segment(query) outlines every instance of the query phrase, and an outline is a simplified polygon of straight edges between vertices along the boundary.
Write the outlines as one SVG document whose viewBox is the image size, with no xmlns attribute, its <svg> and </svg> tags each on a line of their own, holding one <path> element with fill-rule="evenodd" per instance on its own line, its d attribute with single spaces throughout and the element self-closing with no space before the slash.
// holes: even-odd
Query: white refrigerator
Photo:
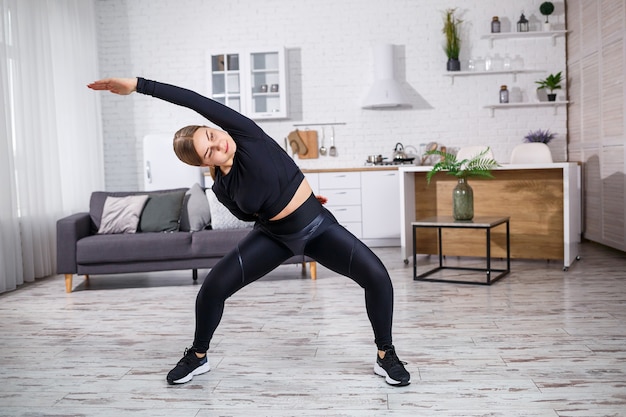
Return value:
<svg viewBox="0 0 626 417">
<path fill-rule="evenodd" d="M 144 190 L 148 191 L 168 189 L 185 187 L 190 188 L 193 184 L 197 183 L 204 187 L 204 177 L 202 168 L 186 165 L 177 158 L 173 150 L 173 133 L 158 133 L 146 135 L 143 139 L 143 158 L 144 180 Z"/>
</svg>

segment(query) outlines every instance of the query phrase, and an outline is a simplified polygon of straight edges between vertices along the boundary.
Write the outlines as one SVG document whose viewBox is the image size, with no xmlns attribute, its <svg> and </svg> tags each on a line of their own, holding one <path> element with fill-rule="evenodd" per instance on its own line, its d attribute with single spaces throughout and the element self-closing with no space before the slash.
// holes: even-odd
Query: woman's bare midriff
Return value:
<svg viewBox="0 0 626 417">
<path fill-rule="evenodd" d="M 305 179 L 301 183 L 293 197 L 284 209 L 280 211 L 277 215 L 269 220 L 272 221 L 279 220 L 289 215 L 298 209 L 312 194 L 312 190 L 305 177 Z"/>
</svg>

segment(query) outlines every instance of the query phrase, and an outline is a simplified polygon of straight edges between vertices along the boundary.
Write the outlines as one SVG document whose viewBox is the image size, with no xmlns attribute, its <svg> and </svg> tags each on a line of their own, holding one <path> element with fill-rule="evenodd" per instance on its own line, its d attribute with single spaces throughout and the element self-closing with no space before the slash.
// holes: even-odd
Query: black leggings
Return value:
<svg viewBox="0 0 626 417">
<path fill-rule="evenodd" d="M 242 288 L 267 274 L 293 255 L 306 255 L 333 271 L 351 278 L 365 290 L 366 311 L 374 332 L 375 342 L 379 349 L 392 343 L 393 288 L 388 272 L 378 257 L 363 243 L 337 222 L 333 215 L 320 204 L 313 195 L 296 212 L 279 221 L 266 224 L 257 223 L 252 231 L 228 254 L 213 267 L 205 279 L 196 299 L 196 328 L 193 346 L 200 352 L 207 352 L 210 341 L 222 317 L 225 300 Z"/>
</svg>

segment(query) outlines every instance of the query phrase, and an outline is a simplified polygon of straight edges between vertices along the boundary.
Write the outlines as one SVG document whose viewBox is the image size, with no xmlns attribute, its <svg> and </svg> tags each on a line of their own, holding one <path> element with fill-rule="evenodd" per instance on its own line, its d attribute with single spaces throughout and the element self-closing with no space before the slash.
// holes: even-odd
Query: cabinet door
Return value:
<svg viewBox="0 0 626 417">
<path fill-rule="evenodd" d="M 230 107 L 239 112 L 243 111 L 241 91 L 240 62 L 240 54 L 236 53 L 229 54 L 225 53 L 210 54 L 209 58 L 210 74 L 210 96 L 215 100 Z"/>
<path fill-rule="evenodd" d="M 325 172 L 319 174 L 319 184 L 320 194 L 328 198 L 326 206 L 337 219 L 340 224 L 345 227 L 358 238 L 362 237 L 361 211 L 360 174 L 357 172 Z"/>
<path fill-rule="evenodd" d="M 280 49 L 268 50 L 251 52 L 249 55 L 248 81 L 250 97 L 250 117 L 254 119 L 283 118 L 287 117 L 287 109 L 286 100 L 287 88 L 285 66 L 285 57 L 284 50 Z"/>
<path fill-rule="evenodd" d="M 284 48 L 269 48 L 264 50 L 209 53 L 208 58 L 208 69 L 209 97 L 253 119 L 274 119 L 287 117 L 287 97 L 288 91 Z"/>
<path fill-rule="evenodd" d="M 319 189 L 319 174 L 317 173 L 306 173 L 305 176 L 308 182 L 312 189 L 312 190 L 315 195 L 319 195 L 320 194 Z"/>
<path fill-rule="evenodd" d="M 364 239 L 399 239 L 401 230 L 400 217 L 400 204 L 399 175 L 398 171 L 362 171 L 361 176 L 362 214 L 362 227 Z"/>
</svg>

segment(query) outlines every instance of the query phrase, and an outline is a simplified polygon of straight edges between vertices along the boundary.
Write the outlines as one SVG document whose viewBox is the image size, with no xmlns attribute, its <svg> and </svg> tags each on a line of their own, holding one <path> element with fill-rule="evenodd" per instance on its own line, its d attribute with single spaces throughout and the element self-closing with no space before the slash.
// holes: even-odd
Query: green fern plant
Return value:
<svg viewBox="0 0 626 417">
<path fill-rule="evenodd" d="M 444 171 L 449 175 L 465 179 L 472 177 L 494 178 L 490 170 L 500 166 L 494 159 L 484 157 L 489 151 L 488 147 L 480 153 L 470 159 L 457 160 L 456 155 L 438 150 L 435 150 L 426 152 L 427 155 L 437 155 L 441 157 L 440 161 L 434 165 L 432 169 L 427 174 L 426 179 L 429 184 L 431 179 L 437 172 Z"/>
</svg>

